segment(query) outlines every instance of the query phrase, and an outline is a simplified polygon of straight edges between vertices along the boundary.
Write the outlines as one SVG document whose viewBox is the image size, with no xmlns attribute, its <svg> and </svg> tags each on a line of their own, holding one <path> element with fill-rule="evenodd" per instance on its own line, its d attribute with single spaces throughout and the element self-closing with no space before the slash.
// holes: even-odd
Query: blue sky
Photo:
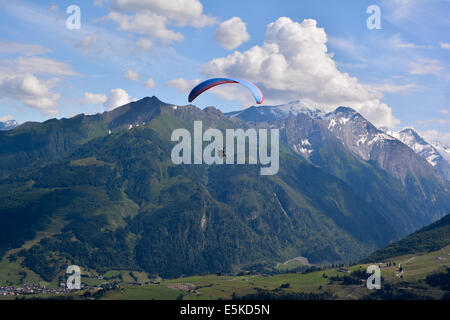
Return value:
<svg viewBox="0 0 450 320">
<path fill-rule="evenodd" d="M 243 77 L 258 84 L 264 92 L 266 105 L 299 100 L 309 106 L 329 110 L 344 104 L 355 108 L 377 125 L 400 128 L 411 125 L 422 132 L 434 132 L 450 140 L 450 87 L 449 83 L 450 41 L 450 0 L 408 0 L 372 1 L 356 0 L 334 1 L 239 1 L 161 0 L 7 1 L 0 1 L 0 119 L 9 119 L 42 121 L 49 118 L 69 117 L 79 113 L 103 112 L 125 102 L 154 95 L 167 102 L 183 105 L 187 103 L 187 91 L 201 79 L 216 76 Z M 252 105 L 252 97 L 245 89 L 230 85 L 204 94 L 194 102 L 201 108 L 213 105 L 225 112 Z M 81 10 L 81 30 L 71 30 L 66 27 L 66 7 L 77 4 Z M 375 4 L 381 8 L 381 29 L 369 30 L 366 25 L 368 6 Z"/>
</svg>

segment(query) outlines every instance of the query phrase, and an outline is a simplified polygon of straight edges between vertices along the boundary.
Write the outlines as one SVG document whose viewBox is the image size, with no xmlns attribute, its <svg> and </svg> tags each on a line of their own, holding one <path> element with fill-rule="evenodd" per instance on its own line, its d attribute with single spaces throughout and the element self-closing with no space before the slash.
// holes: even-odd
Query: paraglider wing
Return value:
<svg viewBox="0 0 450 320">
<path fill-rule="evenodd" d="M 254 84 L 246 80 L 239 79 L 233 78 L 213 78 L 215 79 L 210 79 L 203 82 L 199 84 L 193 89 L 189 95 L 189 99 L 188 99 L 190 103 L 196 99 L 200 95 L 207 90 L 216 86 L 228 83 L 237 83 L 242 85 L 249 89 L 252 93 L 257 103 L 260 104 L 263 102 L 263 95 L 260 89 Z"/>
</svg>

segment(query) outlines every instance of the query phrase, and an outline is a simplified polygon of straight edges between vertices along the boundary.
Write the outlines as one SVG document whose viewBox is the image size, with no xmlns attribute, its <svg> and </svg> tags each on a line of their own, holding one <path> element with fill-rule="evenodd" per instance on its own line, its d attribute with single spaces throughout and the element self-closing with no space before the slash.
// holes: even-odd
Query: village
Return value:
<svg viewBox="0 0 450 320">
<path fill-rule="evenodd" d="M 57 295 L 62 294 L 66 294 L 70 292 L 70 290 L 64 287 L 59 288 L 55 289 L 46 288 L 46 286 L 38 284 L 25 284 L 21 287 L 5 286 L 0 286 L 0 296 L 20 296 L 24 295 L 47 294 L 55 294 Z"/>
</svg>

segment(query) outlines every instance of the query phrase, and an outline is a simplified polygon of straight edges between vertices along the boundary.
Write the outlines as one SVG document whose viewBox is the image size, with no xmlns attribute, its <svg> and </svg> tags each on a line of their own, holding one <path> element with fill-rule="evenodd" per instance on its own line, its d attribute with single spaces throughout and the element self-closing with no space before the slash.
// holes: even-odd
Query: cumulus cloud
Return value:
<svg viewBox="0 0 450 320">
<path fill-rule="evenodd" d="M 107 110 L 111 110 L 123 105 L 124 105 L 129 103 L 133 101 L 130 98 L 130 97 L 126 91 L 120 88 L 112 89 L 109 96 L 104 104 L 104 106 Z"/>
<path fill-rule="evenodd" d="M 134 15 L 129 15 L 112 11 L 107 17 L 119 24 L 119 30 L 132 32 L 154 38 L 158 39 L 164 43 L 169 43 L 175 41 L 180 41 L 184 39 L 184 37 L 181 33 L 170 30 L 166 27 L 167 22 L 167 18 L 163 16 L 160 16 L 149 11 L 142 11 L 144 12 L 139 12 Z"/>
<path fill-rule="evenodd" d="M 53 90 L 54 88 L 62 79 L 52 76 L 79 76 L 80 74 L 72 69 L 71 65 L 48 58 L 33 56 L 31 51 L 28 51 L 29 55 L 20 57 L 13 60 L 10 59 L 0 60 L 0 99 L 8 99 L 19 102 L 28 107 L 36 109 L 47 115 L 54 115 L 58 114 L 58 103 L 61 95 Z M 43 52 L 39 47 L 33 53 Z M 26 44 L 23 48 L 29 48 Z M 19 47 L 15 47 L 12 52 Z"/>
<path fill-rule="evenodd" d="M 215 23 L 215 18 L 203 14 L 203 6 L 199 0 L 177 0 L 173 1 L 159 0 L 113 0 L 111 4 L 111 11 L 106 18 L 116 22 L 119 26 L 119 30 L 131 32 L 151 38 L 157 39 L 166 44 L 176 41 L 184 40 L 184 36 L 180 33 L 170 29 L 169 26 L 173 25 L 181 27 L 188 26 L 199 28 Z"/>
<path fill-rule="evenodd" d="M 220 45 L 226 49 L 232 50 L 238 47 L 242 44 L 250 39 L 250 36 L 247 31 L 246 27 L 246 23 L 243 22 L 240 17 L 234 17 L 230 19 L 221 23 L 214 33 L 214 38 Z"/>
<path fill-rule="evenodd" d="M 155 83 L 154 79 L 150 78 L 145 82 L 144 82 L 143 86 L 149 89 L 152 89 L 156 87 L 156 83 Z"/>
<path fill-rule="evenodd" d="M 104 104 L 107 100 L 108 99 L 106 95 L 102 94 L 97 94 L 86 92 L 83 97 L 80 101 L 80 104 L 85 105 L 97 105 Z"/>
<path fill-rule="evenodd" d="M 57 84 L 58 80 L 54 79 L 46 80 L 40 79 L 31 74 L 27 74 L 23 75 L 16 75 L 7 77 L 0 82 L 0 96 L 3 98 L 8 98 L 14 100 L 22 101 L 26 105 L 30 107 L 35 108 L 41 111 L 45 114 L 58 114 L 58 111 L 57 107 L 60 94 L 51 91 L 51 89 Z"/>
<path fill-rule="evenodd" d="M 182 78 L 179 78 L 168 81 L 166 85 L 174 88 L 183 93 L 187 93 L 198 84 L 202 81 L 199 79 L 187 80 Z"/>
<path fill-rule="evenodd" d="M 203 73 L 208 77 L 227 76 L 245 78 L 258 84 L 262 87 L 267 103 L 282 103 L 299 99 L 311 107 L 320 107 L 326 110 L 332 110 L 337 107 L 343 105 L 351 107 L 357 110 L 377 126 L 395 126 L 399 121 L 393 116 L 391 107 L 380 101 L 383 96 L 381 92 L 373 92 L 360 83 L 356 77 L 352 77 L 347 73 L 339 71 L 327 48 L 327 36 L 323 28 L 317 27 L 317 22 L 312 19 L 306 19 L 301 23 L 295 22 L 285 16 L 268 25 L 264 43 L 260 46 L 255 46 L 243 52 L 236 51 L 226 57 L 213 59 L 204 66 Z"/>
<path fill-rule="evenodd" d="M 127 69 L 125 73 L 125 78 L 131 81 L 139 81 L 140 77 L 139 73 L 131 69 Z"/>
<path fill-rule="evenodd" d="M 111 6 L 114 11 L 125 12 L 129 12 L 150 11 L 155 13 L 158 15 L 166 17 L 177 25 L 182 26 L 190 25 L 198 28 L 213 24 L 215 22 L 215 18 L 203 14 L 203 4 L 198 0 L 174 0 L 170 1 L 164 0 L 113 0 Z"/>
</svg>

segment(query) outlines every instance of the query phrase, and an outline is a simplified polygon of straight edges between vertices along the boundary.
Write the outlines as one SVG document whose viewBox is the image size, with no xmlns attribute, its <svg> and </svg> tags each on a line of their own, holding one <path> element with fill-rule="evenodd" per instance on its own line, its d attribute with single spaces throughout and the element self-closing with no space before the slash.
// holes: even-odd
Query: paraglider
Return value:
<svg viewBox="0 0 450 320">
<path fill-rule="evenodd" d="M 249 81 L 235 78 L 214 78 L 205 81 L 197 85 L 190 93 L 188 99 L 190 103 L 192 102 L 200 95 L 204 92 L 216 86 L 228 83 L 236 83 L 240 84 L 244 86 L 251 91 L 255 99 L 257 104 L 261 104 L 263 101 L 263 95 L 260 89 L 256 85 Z"/>
</svg>

